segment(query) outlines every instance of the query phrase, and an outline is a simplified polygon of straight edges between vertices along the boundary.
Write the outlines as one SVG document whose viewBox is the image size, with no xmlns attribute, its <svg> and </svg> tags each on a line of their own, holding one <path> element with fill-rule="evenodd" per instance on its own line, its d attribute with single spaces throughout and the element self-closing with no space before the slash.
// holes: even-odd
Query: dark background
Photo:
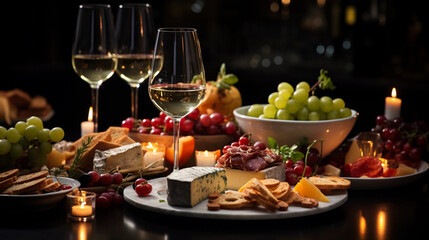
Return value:
<svg viewBox="0 0 429 240">
<path fill-rule="evenodd" d="M 327 69 L 337 88 L 333 91 L 316 93 L 319 97 L 325 94 L 345 99 L 347 107 L 355 109 L 360 113 L 355 129 L 370 129 L 375 123 L 375 116 L 384 112 L 384 98 L 390 95 L 391 87 L 397 87 L 399 97 L 403 99 L 402 116 L 408 121 L 420 119 L 428 121 L 427 101 L 429 73 L 427 8 L 423 7 L 424 1 L 412 0 L 361 0 L 357 1 L 335 0 L 318 1 L 314 0 L 292 0 L 288 3 L 276 0 L 251 0 L 247 1 L 231 0 L 160 0 L 145 2 L 152 3 L 156 27 L 177 26 L 196 27 L 198 31 L 208 80 L 215 80 L 220 64 L 226 62 L 227 72 L 236 74 L 240 80 L 237 86 L 241 92 L 244 105 L 266 102 L 269 94 L 275 91 L 278 83 L 287 81 L 294 85 L 301 81 L 316 82 L 321 68 Z M 86 120 L 90 102 L 90 87 L 74 73 L 71 63 L 71 50 L 79 5 L 86 1 L 46 1 L 14 2 L 2 3 L 2 75 L 0 82 L 0 90 L 20 88 L 34 95 L 44 95 L 53 106 L 55 114 L 45 125 L 49 127 L 60 126 L 66 130 L 66 139 L 75 140 L 80 135 L 80 122 Z M 100 131 L 111 125 L 120 125 L 121 121 L 130 115 L 130 87 L 115 74 L 100 87 Z M 146 81 L 140 88 L 139 118 L 155 117 L 159 113 L 148 98 Z M 351 7 L 356 10 L 355 22 L 346 23 L 347 10 Z M 120 1 L 90 1 L 111 4 L 115 17 Z"/>
</svg>

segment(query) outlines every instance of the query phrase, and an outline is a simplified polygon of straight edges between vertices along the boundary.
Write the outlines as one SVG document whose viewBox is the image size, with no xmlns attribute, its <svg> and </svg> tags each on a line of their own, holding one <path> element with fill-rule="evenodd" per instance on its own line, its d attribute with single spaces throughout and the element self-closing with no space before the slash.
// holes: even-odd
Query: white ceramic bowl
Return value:
<svg viewBox="0 0 429 240">
<path fill-rule="evenodd" d="M 247 112 L 250 106 L 244 106 L 234 110 L 234 114 L 239 126 L 244 133 L 251 133 L 252 142 L 261 141 L 267 144 L 268 137 L 275 139 L 280 146 L 284 145 L 291 146 L 297 143 L 305 137 L 307 137 L 310 143 L 317 139 L 324 139 L 323 146 L 322 157 L 325 157 L 341 144 L 351 131 L 359 114 L 354 110 L 352 110 L 352 116 L 346 118 L 331 120 L 309 121 L 287 120 L 267 119 L 263 119 L 247 116 Z M 316 142 L 315 147 L 320 150 L 320 144 Z"/>
</svg>

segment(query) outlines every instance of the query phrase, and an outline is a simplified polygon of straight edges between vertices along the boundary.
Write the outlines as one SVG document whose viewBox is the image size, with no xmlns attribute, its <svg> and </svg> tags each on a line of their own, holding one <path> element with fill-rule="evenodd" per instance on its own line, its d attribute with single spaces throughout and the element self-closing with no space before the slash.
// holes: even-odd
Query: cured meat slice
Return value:
<svg viewBox="0 0 429 240">
<path fill-rule="evenodd" d="M 365 176 L 373 178 L 374 177 L 378 177 L 383 176 L 383 168 L 381 164 L 381 161 L 376 157 L 361 157 L 355 162 L 350 166 L 350 176 L 353 177 L 360 177 Z"/>
</svg>

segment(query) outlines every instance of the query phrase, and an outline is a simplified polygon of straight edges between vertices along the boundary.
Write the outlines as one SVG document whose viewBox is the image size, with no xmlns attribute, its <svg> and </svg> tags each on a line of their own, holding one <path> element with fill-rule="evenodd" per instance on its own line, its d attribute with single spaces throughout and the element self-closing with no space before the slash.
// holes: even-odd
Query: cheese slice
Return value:
<svg viewBox="0 0 429 240">
<path fill-rule="evenodd" d="M 120 169 L 139 168 L 143 168 L 144 166 L 143 155 L 141 145 L 140 143 L 134 143 L 114 148 L 103 151 L 96 150 L 94 157 L 94 170 L 101 172 L 108 171 L 115 168 L 119 167 Z"/>
<path fill-rule="evenodd" d="M 318 201 L 325 202 L 330 202 L 330 201 L 317 187 L 306 178 L 302 178 L 297 184 L 294 188 L 294 192 L 295 191 L 301 195 L 301 196 L 309 198 L 312 198 Z"/>
<path fill-rule="evenodd" d="M 348 151 L 345 156 L 345 164 L 349 164 L 354 163 L 357 159 L 361 157 L 361 153 L 359 147 L 357 143 L 357 139 L 353 140 L 350 146 Z"/>
<path fill-rule="evenodd" d="M 212 193 L 225 191 L 227 183 L 227 179 L 225 175 L 226 171 L 222 168 L 214 167 L 189 167 L 177 171 L 173 171 L 167 178 L 168 190 L 167 200 L 169 205 L 187 207 L 192 207 L 204 200 Z"/>
<path fill-rule="evenodd" d="M 239 190 L 242 186 L 248 182 L 253 178 L 260 180 L 265 179 L 272 178 L 276 179 L 280 181 L 285 181 L 285 167 L 283 162 L 282 164 L 275 166 L 270 167 L 257 172 L 240 170 L 236 169 L 226 168 L 226 176 L 228 180 L 227 183 L 227 188 L 231 190 Z"/>
</svg>

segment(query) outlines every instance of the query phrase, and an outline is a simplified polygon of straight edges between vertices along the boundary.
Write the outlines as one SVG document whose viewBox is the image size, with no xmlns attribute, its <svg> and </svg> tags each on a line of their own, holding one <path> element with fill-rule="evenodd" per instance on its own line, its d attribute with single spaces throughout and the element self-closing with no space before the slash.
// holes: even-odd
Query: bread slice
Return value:
<svg viewBox="0 0 429 240">
<path fill-rule="evenodd" d="M 13 185 L 15 180 L 16 180 L 16 178 L 18 177 L 15 176 L 11 177 L 2 181 L 0 181 L 0 192 L 1 192 L 6 189 Z"/>
<path fill-rule="evenodd" d="M 32 173 L 20 176 L 16 179 L 15 184 L 20 184 L 32 181 L 36 179 L 40 179 L 41 178 L 45 180 L 46 180 L 46 178 L 49 174 L 49 172 L 47 171 L 41 171 L 33 173 Z"/>
<path fill-rule="evenodd" d="M 102 140 L 98 142 L 85 152 L 82 157 L 80 161 L 79 168 L 80 168 L 85 172 L 87 172 L 93 169 L 93 161 L 95 153 L 95 150 L 99 150 L 102 151 L 107 150 L 113 148 L 120 147 L 120 145 L 119 144 L 111 143 L 112 142 Z"/>
<path fill-rule="evenodd" d="M 58 182 L 53 182 L 48 184 L 42 189 L 41 190 L 41 191 L 46 193 L 48 192 L 52 192 L 54 191 L 62 185 Z"/>
<path fill-rule="evenodd" d="M 120 145 L 121 145 L 121 146 L 130 144 L 135 143 L 135 141 L 127 135 L 124 135 L 124 136 L 117 138 L 112 142 Z"/>
<path fill-rule="evenodd" d="M 112 126 L 108 128 L 106 132 L 108 132 L 109 133 L 111 137 L 111 141 L 115 142 L 115 141 L 123 136 L 124 136 L 128 135 L 129 131 L 129 128 L 119 127 Z"/>
<path fill-rule="evenodd" d="M 334 176 L 321 177 L 319 176 L 313 176 L 308 179 L 308 180 L 321 190 L 328 190 L 326 189 L 333 190 L 342 190 L 350 188 L 350 186 L 351 182 L 348 180 L 340 177 Z"/>
<path fill-rule="evenodd" d="M 11 194 L 13 195 L 22 194 L 42 189 L 46 186 L 46 179 L 44 178 L 40 178 L 31 181 L 19 184 L 15 184 L 8 188 L 2 193 L 7 194 Z"/>
<path fill-rule="evenodd" d="M 0 181 L 2 181 L 18 175 L 19 174 L 19 170 L 17 169 L 14 169 L 0 173 Z"/>
</svg>

